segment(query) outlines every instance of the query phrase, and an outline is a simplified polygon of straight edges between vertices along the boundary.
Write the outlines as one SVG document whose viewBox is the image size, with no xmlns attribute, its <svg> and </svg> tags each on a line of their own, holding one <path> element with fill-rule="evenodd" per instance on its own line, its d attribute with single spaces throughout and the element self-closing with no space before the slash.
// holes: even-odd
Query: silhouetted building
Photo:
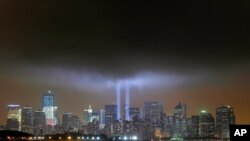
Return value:
<svg viewBox="0 0 250 141">
<path fill-rule="evenodd" d="M 175 117 L 173 116 L 166 116 L 165 120 L 163 121 L 165 121 L 164 126 L 164 130 L 166 134 L 166 136 L 170 137 L 173 136 L 175 127 Z"/>
<path fill-rule="evenodd" d="M 39 110 L 39 109 L 35 111 L 34 114 L 33 129 L 34 135 L 42 135 L 46 134 L 46 119 L 45 112 L 42 111 L 44 110 Z"/>
<path fill-rule="evenodd" d="M 117 105 L 105 105 L 105 125 L 111 124 L 116 120 L 117 114 Z"/>
<path fill-rule="evenodd" d="M 47 133 L 51 133 L 54 132 L 58 124 L 58 116 L 57 112 L 58 108 L 59 107 L 55 106 L 54 96 L 53 92 L 49 90 L 48 92 L 44 93 L 43 98 L 43 110 L 45 113 L 46 119 Z"/>
<path fill-rule="evenodd" d="M 194 137 L 198 137 L 199 135 L 199 123 L 200 117 L 197 115 L 195 115 L 191 117 L 191 136 Z"/>
<path fill-rule="evenodd" d="M 229 106 L 221 106 L 216 109 L 216 134 L 220 137 L 225 138 L 229 138 L 230 132 L 230 124 L 235 124 L 235 117 L 233 107 Z"/>
<path fill-rule="evenodd" d="M 215 122 L 213 117 L 212 114 L 207 112 L 208 111 L 203 110 L 200 112 L 199 125 L 199 135 L 202 137 L 213 137 L 215 133 Z"/>
<path fill-rule="evenodd" d="M 73 113 L 64 113 L 62 117 L 62 127 L 64 131 L 78 131 L 80 128 L 80 120 L 78 116 L 76 115 L 71 114 Z"/>
<path fill-rule="evenodd" d="M 64 130 L 69 130 L 71 128 L 72 124 L 72 113 L 63 113 L 62 119 L 62 123 L 61 126 Z"/>
<path fill-rule="evenodd" d="M 33 134 L 33 111 L 32 107 L 28 106 L 26 106 L 22 108 L 22 120 L 21 124 L 22 122 L 21 129 L 24 133 L 25 132 Z"/>
<path fill-rule="evenodd" d="M 21 113 L 22 115 L 22 110 L 20 105 L 8 105 L 7 108 L 8 108 L 7 123 L 6 127 L 8 130 L 12 130 L 21 131 L 21 124 L 22 118 Z"/>
<path fill-rule="evenodd" d="M 149 123 L 154 126 L 160 126 L 161 124 L 163 113 L 163 105 L 161 103 L 157 102 L 144 102 L 143 113 L 143 118 Z"/>
</svg>

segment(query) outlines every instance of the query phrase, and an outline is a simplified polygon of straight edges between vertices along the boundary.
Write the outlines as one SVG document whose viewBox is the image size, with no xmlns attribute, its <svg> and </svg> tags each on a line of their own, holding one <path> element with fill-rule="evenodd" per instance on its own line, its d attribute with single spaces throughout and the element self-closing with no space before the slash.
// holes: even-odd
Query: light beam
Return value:
<svg viewBox="0 0 250 141">
<path fill-rule="evenodd" d="M 116 97 L 117 111 L 117 120 L 120 120 L 121 118 L 121 88 L 120 83 L 117 83 L 116 86 Z"/>
<path fill-rule="evenodd" d="M 126 96 L 125 101 L 126 99 L 125 103 L 126 102 L 125 108 L 126 112 L 125 110 L 126 113 L 126 117 L 125 115 L 126 120 L 129 120 L 129 114 L 130 100 L 130 95 L 129 84 L 130 86 L 129 81 L 126 81 L 126 85 L 125 83 L 126 87 L 126 91 L 125 89 Z"/>
</svg>

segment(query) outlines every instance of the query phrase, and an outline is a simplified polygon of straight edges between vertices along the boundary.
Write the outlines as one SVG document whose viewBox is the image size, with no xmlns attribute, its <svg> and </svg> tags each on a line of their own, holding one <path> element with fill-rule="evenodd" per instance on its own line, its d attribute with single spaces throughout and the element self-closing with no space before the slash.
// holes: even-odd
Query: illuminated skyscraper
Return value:
<svg viewBox="0 0 250 141">
<path fill-rule="evenodd" d="M 83 125 L 87 125 L 90 121 L 91 123 L 91 116 L 93 112 L 93 110 L 91 106 L 92 105 L 89 105 L 88 109 L 84 109 L 83 118 Z"/>
<path fill-rule="evenodd" d="M 202 137 L 213 137 L 215 132 L 215 122 L 213 117 L 212 114 L 207 112 L 208 111 L 203 110 L 200 112 L 199 121 L 199 135 Z"/>
<path fill-rule="evenodd" d="M 33 111 L 32 107 L 28 106 L 26 106 L 22 108 L 22 120 L 21 124 L 22 122 L 21 128 L 23 129 L 20 129 L 24 132 L 31 133 L 32 135 L 33 131 Z"/>
<path fill-rule="evenodd" d="M 58 109 L 56 105 L 55 107 L 54 96 L 54 94 L 49 90 L 48 92 L 44 93 L 43 98 L 43 111 L 45 112 L 46 120 L 46 124 L 48 133 L 50 133 L 54 131 L 56 126 L 58 125 L 58 121 L 57 110 Z"/>
<path fill-rule="evenodd" d="M 93 122 L 93 120 L 97 120 L 100 121 L 100 112 L 94 112 L 91 114 L 90 121 Z"/>
<path fill-rule="evenodd" d="M 230 124 L 235 124 L 235 117 L 233 107 L 229 106 L 221 106 L 216 109 L 216 132 L 219 137 L 225 138 L 229 138 L 230 132 Z"/>
<path fill-rule="evenodd" d="M 22 131 L 21 130 L 21 124 L 22 116 L 21 118 L 22 110 L 20 105 L 9 105 L 7 106 L 8 108 L 7 123 L 6 128 L 10 130 Z"/>
</svg>

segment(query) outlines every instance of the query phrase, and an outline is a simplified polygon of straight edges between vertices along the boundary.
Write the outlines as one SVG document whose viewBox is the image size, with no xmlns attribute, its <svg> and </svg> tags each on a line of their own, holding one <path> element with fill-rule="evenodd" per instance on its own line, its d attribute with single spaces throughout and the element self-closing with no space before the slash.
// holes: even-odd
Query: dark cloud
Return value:
<svg viewBox="0 0 250 141">
<path fill-rule="evenodd" d="M 248 8 L 247 2 L 212 2 L 188 1 L 184 2 L 168 1 L 164 3 L 158 2 L 144 2 L 140 1 L 132 2 L 116 2 L 112 1 L 106 2 L 85 1 L 83 2 L 67 3 L 59 2 L 2 2 L 1 9 L 2 22 L 0 27 L 3 32 L 1 32 L 1 49 L 5 57 L 12 57 L 34 63 L 59 63 L 63 62 L 71 64 L 84 62 L 94 66 L 106 67 L 113 66 L 120 67 L 129 63 L 134 62 L 143 66 L 148 64 L 140 61 L 145 59 L 150 63 L 160 62 L 172 63 L 181 62 L 189 64 L 222 65 L 249 60 L 249 51 L 248 47 L 249 43 L 247 36 L 249 28 Z"/>
</svg>

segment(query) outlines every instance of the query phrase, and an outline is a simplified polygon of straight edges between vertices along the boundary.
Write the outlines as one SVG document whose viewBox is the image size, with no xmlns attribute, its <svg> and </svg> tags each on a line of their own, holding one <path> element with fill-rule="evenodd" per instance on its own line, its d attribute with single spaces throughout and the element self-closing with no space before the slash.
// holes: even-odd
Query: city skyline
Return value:
<svg viewBox="0 0 250 141">
<path fill-rule="evenodd" d="M 125 109 L 122 108 L 127 108 L 125 105 L 120 109 L 121 115 L 122 116 L 117 116 L 119 113 L 118 106 L 119 108 L 117 101 L 116 101 L 113 103 L 107 103 L 101 107 L 99 108 L 95 108 L 92 103 L 86 107 L 85 106 L 82 110 L 75 113 L 71 111 L 64 111 L 53 102 L 57 101 L 53 99 L 52 108 L 56 107 L 56 113 L 58 112 L 57 110 L 59 107 L 60 111 L 59 109 L 60 116 L 56 117 L 59 119 L 54 119 L 61 121 L 65 113 L 69 113 L 77 115 L 80 119 L 81 122 L 84 123 L 84 113 L 86 110 L 91 113 L 95 112 L 99 112 L 102 110 L 106 111 L 105 110 L 105 106 L 109 105 L 113 105 L 117 106 L 116 110 L 116 120 L 128 120 L 126 113 L 127 115 L 127 113 Z M 141 117 L 143 117 L 143 107 L 144 109 L 146 105 L 152 103 L 157 103 L 161 104 L 162 108 L 162 112 L 166 114 L 166 116 L 173 116 L 180 117 L 175 115 L 177 114 L 178 115 L 175 110 L 176 108 L 180 108 L 180 107 L 183 103 L 185 106 L 185 113 L 183 113 L 182 117 L 187 117 L 191 118 L 193 116 L 199 115 L 199 113 L 205 111 L 210 113 L 214 116 L 212 117 L 216 117 L 216 111 L 218 107 L 224 106 L 228 107 L 232 107 L 234 106 L 224 104 L 218 105 L 215 110 L 214 108 L 215 114 L 208 110 L 210 108 L 200 108 L 198 112 L 192 114 L 188 112 L 188 106 L 184 101 L 180 101 L 174 105 L 171 112 L 167 113 L 165 109 L 165 107 L 166 105 L 160 101 L 148 100 L 150 101 L 144 101 L 142 106 L 136 107 L 138 106 L 133 106 L 127 107 L 130 108 L 139 108 L 140 116 Z M 28 108 L 34 111 L 38 111 L 41 110 L 45 112 L 46 114 L 46 110 L 42 110 L 43 108 L 43 106 L 39 107 L 34 107 L 28 104 L 29 105 L 23 105 L 15 103 L 10 104 L 6 105 L 6 107 L 19 107 L 19 109 L 24 109 Z M 50 90 L 49 90 L 45 92 L 44 91 L 43 96 L 47 96 L 51 94 L 53 94 L 53 98 L 54 96 L 54 92 Z M 60 123 L 59 122 L 50 126 L 58 125 L 56 124 L 61 125 L 62 123 L 63 122 Z M 45 122 L 49 124 L 49 125 L 52 124 L 50 120 L 49 120 Z M 6 123 L 0 125 L 4 125 L 5 126 L 7 122 L 7 113 L 6 116 Z M 48 112 L 50 116 L 47 118 L 51 118 L 52 114 L 49 112 Z M 40 103 L 44 104 L 44 99 L 41 99 L 42 102 Z M 123 103 L 121 99 L 120 104 L 122 104 Z M 134 105 L 133 103 L 130 104 Z M 182 113 L 181 111 L 178 112 Z M 49 104 L 48 102 L 47 105 Z M 79 114 L 80 112 L 80 116 Z"/>
<path fill-rule="evenodd" d="M 216 115 L 214 116 L 208 111 L 204 109 L 200 110 L 197 114 L 187 117 L 187 105 L 184 103 L 179 103 L 175 106 L 171 115 L 167 115 L 164 110 L 163 103 L 156 101 L 145 101 L 142 109 L 140 110 L 136 107 L 128 107 L 126 106 L 120 109 L 118 105 L 122 105 L 122 100 L 115 104 L 105 104 L 103 109 L 93 109 L 91 105 L 86 109 L 83 110 L 83 117 L 79 119 L 79 116 L 72 113 L 70 111 L 64 112 L 60 119 L 57 114 L 57 107 L 55 103 L 54 93 L 50 90 L 43 94 L 42 102 L 43 104 L 43 110 L 35 110 L 30 106 L 13 105 L 13 104 L 8 105 L 7 127 L 1 126 L 1 130 L 5 130 L 20 131 L 32 134 L 35 139 L 42 136 L 46 136 L 46 138 L 51 138 L 50 135 L 55 135 L 55 137 L 60 139 L 60 134 L 78 133 L 80 135 L 98 135 L 104 134 L 110 138 L 117 137 L 125 139 L 135 137 L 136 139 L 147 139 L 167 137 L 175 138 L 178 136 L 182 138 L 197 138 L 195 137 L 204 138 L 224 138 L 229 139 L 230 125 L 236 124 L 235 119 L 237 117 L 234 112 L 234 108 L 228 105 L 222 105 L 216 108 Z M 128 108 L 132 110 L 127 114 Z M 117 115 L 121 113 L 121 117 Z M 63 121 L 60 123 L 57 121 Z"/>
</svg>

